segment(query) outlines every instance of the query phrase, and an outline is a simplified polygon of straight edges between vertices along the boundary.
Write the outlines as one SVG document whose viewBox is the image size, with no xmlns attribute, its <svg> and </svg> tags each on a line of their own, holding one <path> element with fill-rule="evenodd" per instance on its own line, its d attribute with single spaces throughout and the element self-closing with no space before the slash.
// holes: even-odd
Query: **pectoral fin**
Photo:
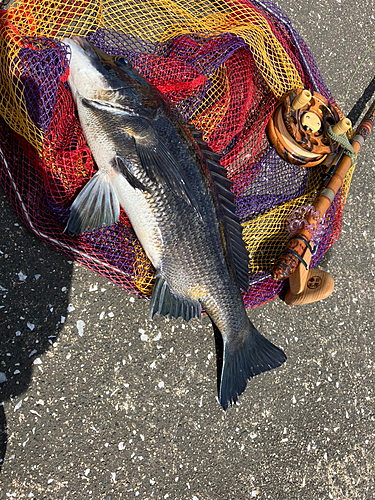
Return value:
<svg viewBox="0 0 375 500">
<path fill-rule="evenodd" d="M 185 174 L 174 157 L 170 152 L 161 139 L 155 133 L 152 141 L 141 138 L 135 138 L 136 150 L 143 168 L 152 181 L 172 191 L 193 207 L 197 215 L 201 218 L 201 214 L 199 205 L 192 188 Z"/>
<path fill-rule="evenodd" d="M 133 188 L 138 189 L 142 191 L 148 191 L 145 185 L 136 178 L 130 165 L 118 152 L 114 159 L 115 165 L 118 170 L 122 173 L 128 182 Z"/>
</svg>

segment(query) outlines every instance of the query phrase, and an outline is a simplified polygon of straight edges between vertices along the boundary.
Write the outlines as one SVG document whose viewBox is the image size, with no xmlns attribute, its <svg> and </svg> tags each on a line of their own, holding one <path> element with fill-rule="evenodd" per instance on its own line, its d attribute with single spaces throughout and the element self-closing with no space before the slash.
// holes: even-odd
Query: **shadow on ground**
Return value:
<svg viewBox="0 0 375 500">
<path fill-rule="evenodd" d="M 1 189 L 0 194 L 0 206 L 2 217 L 0 237 L 0 292 L 2 299 L 0 309 L 0 397 L 1 403 L 6 400 L 15 398 L 26 391 L 31 381 L 33 370 L 38 370 L 38 357 L 47 351 L 57 339 L 67 313 L 72 270 L 72 265 L 67 258 L 54 251 L 28 231 L 18 219 L 11 205 Z M 0 471 L 4 461 L 7 443 L 7 426 L 3 403 L 0 407 Z M 17 255 L 17 260 L 12 256 L 13 252 Z M 48 379 L 43 382 L 48 384 Z"/>
</svg>

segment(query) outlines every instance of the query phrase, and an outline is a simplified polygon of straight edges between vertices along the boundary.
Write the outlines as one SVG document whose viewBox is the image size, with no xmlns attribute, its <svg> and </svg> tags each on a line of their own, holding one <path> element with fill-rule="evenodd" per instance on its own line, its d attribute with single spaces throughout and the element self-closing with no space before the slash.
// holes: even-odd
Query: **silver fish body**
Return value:
<svg viewBox="0 0 375 500">
<path fill-rule="evenodd" d="M 80 37 L 62 40 L 71 50 L 70 72 L 68 80 L 86 139 L 98 168 L 98 172 L 81 191 L 72 206 L 67 228 L 69 232 L 75 234 L 117 223 L 120 204 L 127 214 L 138 238 L 156 270 L 157 279 L 150 304 L 150 317 L 156 313 L 186 320 L 200 316 L 202 307 L 206 311 L 223 340 L 223 358 L 220 379 L 219 399 L 223 409 L 235 402 L 244 389 L 250 377 L 281 365 L 286 358 L 283 352 L 258 333 L 248 318 L 239 287 L 247 288 L 247 254 L 241 236 L 241 227 L 234 213 L 233 197 L 230 192 L 230 184 L 216 157 L 188 127 L 160 93 L 132 68 L 126 60 L 109 56 Z"/>
</svg>

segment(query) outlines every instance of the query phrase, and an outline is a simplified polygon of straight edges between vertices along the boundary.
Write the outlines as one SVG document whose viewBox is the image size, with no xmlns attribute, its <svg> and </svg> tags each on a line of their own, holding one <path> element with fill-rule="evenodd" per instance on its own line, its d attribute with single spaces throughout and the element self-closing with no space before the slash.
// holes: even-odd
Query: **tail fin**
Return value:
<svg viewBox="0 0 375 500">
<path fill-rule="evenodd" d="M 282 365 L 286 360 L 286 356 L 283 351 L 274 345 L 259 333 L 249 321 L 249 331 L 244 343 L 240 346 L 237 344 L 232 350 L 230 343 L 224 340 L 224 345 L 223 360 L 219 393 L 219 399 L 222 407 L 225 411 L 228 406 L 236 402 L 239 396 L 245 389 L 247 382 L 251 377 L 278 367 Z"/>
</svg>

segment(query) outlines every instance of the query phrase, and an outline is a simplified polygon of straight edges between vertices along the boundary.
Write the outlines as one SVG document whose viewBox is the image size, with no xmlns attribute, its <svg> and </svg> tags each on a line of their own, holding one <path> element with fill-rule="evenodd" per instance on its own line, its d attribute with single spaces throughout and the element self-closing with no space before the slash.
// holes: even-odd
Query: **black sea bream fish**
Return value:
<svg viewBox="0 0 375 500">
<path fill-rule="evenodd" d="M 246 290 L 248 285 L 248 256 L 242 239 L 241 226 L 234 212 L 233 196 L 230 191 L 231 183 L 226 177 L 217 157 L 202 141 L 200 135 L 190 129 L 159 91 L 138 74 L 124 58 L 111 57 L 77 36 L 62 41 L 71 51 L 70 70 L 68 80 L 78 111 L 80 122 L 98 171 L 82 190 L 72 205 L 67 231 L 75 234 L 116 223 L 119 217 L 119 204 L 123 207 L 145 251 L 156 270 L 156 280 L 150 304 L 150 318 L 156 313 L 176 318 L 180 316 L 186 321 L 192 318 L 200 318 L 202 306 L 223 338 L 223 358 L 219 394 L 220 404 L 224 410 L 243 392 L 250 377 L 280 366 L 286 358 L 283 352 L 258 333 L 248 318 L 239 288 Z"/>
</svg>

